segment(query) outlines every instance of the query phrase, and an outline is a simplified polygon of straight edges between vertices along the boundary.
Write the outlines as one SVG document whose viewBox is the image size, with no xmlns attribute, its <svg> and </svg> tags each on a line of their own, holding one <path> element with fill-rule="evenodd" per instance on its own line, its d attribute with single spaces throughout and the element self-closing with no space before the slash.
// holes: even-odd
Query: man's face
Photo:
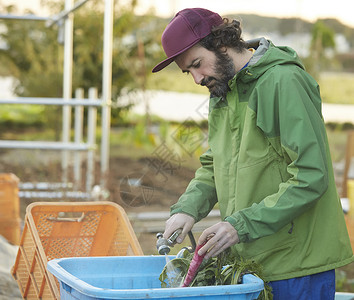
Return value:
<svg viewBox="0 0 354 300">
<path fill-rule="evenodd" d="M 226 97 L 226 95 L 229 90 L 228 84 L 229 80 L 233 78 L 235 74 L 235 67 L 233 61 L 226 53 L 214 52 L 210 51 L 199 45 L 195 45 L 177 57 L 175 61 L 183 73 L 189 73 L 193 76 L 195 83 L 207 87 L 212 97 Z"/>
</svg>

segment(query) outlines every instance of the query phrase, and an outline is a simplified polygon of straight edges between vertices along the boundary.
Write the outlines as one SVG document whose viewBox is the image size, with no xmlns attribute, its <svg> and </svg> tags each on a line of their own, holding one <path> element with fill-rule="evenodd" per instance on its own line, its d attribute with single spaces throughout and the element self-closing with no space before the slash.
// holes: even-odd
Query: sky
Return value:
<svg viewBox="0 0 354 300">
<path fill-rule="evenodd" d="M 354 3 L 352 0 L 338 0 L 334 1 L 314 0 L 138 0 L 140 5 L 137 11 L 140 15 L 146 12 L 150 7 L 154 7 L 156 14 L 165 17 L 171 17 L 178 11 L 184 8 L 191 7 L 203 7 L 219 13 L 220 15 L 225 16 L 229 14 L 246 13 L 254 13 L 266 16 L 285 17 L 299 17 L 310 21 L 314 21 L 319 18 L 335 18 L 347 25 L 354 27 L 354 17 L 353 19 Z M 19 7 L 32 9 L 37 14 L 47 16 L 46 12 L 41 10 L 40 0 L 0 0 L 4 4 L 14 4 Z M 128 0 L 118 0 L 121 1 L 130 1 Z"/>
<path fill-rule="evenodd" d="M 307 20 L 314 21 L 319 18 L 324 18 L 331 17 L 339 19 L 341 22 L 354 27 L 354 20 L 353 16 L 354 4 L 353 0 L 337 0 L 333 1 L 315 0 L 140 0 L 142 9 L 152 5 L 156 7 L 160 13 L 166 16 L 171 15 L 171 12 L 180 10 L 187 7 L 203 7 L 219 13 L 224 16 L 230 13 L 254 13 L 267 16 L 286 17 L 300 17 Z"/>
</svg>

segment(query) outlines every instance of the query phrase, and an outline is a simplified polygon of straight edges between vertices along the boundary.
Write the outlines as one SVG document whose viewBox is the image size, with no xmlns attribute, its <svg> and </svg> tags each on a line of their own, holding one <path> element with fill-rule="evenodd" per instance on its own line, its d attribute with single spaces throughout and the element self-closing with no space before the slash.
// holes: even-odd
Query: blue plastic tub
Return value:
<svg viewBox="0 0 354 300">
<path fill-rule="evenodd" d="M 340 292 L 336 292 L 335 296 L 335 300 L 354 300 L 354 293 L 348 293 Z"/>
<path fill-rule="evenodd" d="M 174 298 L 187 300 L 191 298 L 198 299 L 226 299 L 249 300 L 257 298 L 264 285 L 262 280 L 252 275 L 244 275 L 242 284 L 236 285 L 212 286 L 180 288 L 161 288 L 161 284 L 159 280 L 159 276 L 166 263 L 165 256 L 122 256 L 120 257 L 81 257 L 54 259 L 48 262 L 47 269 L 60 281 L 60 292 L 61 300 L 76 299 L 84 300 L 101 299 L 165 299 Z"/>
</svg>

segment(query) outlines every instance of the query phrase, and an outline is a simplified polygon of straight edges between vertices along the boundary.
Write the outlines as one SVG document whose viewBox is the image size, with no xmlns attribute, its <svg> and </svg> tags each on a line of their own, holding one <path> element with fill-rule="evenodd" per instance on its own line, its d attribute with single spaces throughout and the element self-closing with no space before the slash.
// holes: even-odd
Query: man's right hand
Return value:
<svg viewBox="0 0 354 300">
<path fill-rule="evenodd" d="M 172 216 L 166 221 L 165 230 L 163 237 L 167 239 L 168 238 L 178 229 L 182 228 L 182 233 L 178 236 L 177 241 L 177 243 L 182 243 L 184 239 L 188 233 L 192 228 L 195 222 L 194 218 L 189 215 L 182 213 L 177 213 Z"/>
</svg>

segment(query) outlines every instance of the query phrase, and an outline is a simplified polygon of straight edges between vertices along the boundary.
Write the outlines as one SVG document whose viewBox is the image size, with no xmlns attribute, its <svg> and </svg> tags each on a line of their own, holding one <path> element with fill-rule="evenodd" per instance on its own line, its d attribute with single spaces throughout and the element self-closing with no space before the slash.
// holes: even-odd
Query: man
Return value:
<svg viewBox="0 0 354 300">
<path fill-rule="evenodd" d="M 338 195 L 336 189 L 324 123 L 321 113 L 321 100 L 318 85 L 305 70 L 294 50 L 287 47 L 277 47 L 264 38 L 245 43 L 242 39 L 239 22 L 221 18 L 218 14 L 199 8 L 181 10 L 167 26 L 162 36 L 162 42 L 167 58 L 154 68 L 153 72 L 159 71 L 174 61 L 182 71 L 191 74 L 196 84 L 204 85 L 210 90 L 209 115 L 209 150 L 200 157 L 202 167 L 197 170 L 194 178 L 176 204 L 171 207 L 171 217 L 167 220 L 164 237 L 168 237 L 179 228 L 184 229 L 177 242 L 181 242 L 196 222 L 207 216 L 211 209 L 218 203 L 222 221 L 206 229 L 199 238 L 199 245 L 208 240 L 198 253 L 205 254 L 206 259 L 217 255 L 229 247 L 246 259 L 252 259 L 263 265 L 265 278 L 273 288 L 274 299 L 334 299 L 335 287 L 334 269 L 350 263 L 354 259 Z"/>
</svg>

